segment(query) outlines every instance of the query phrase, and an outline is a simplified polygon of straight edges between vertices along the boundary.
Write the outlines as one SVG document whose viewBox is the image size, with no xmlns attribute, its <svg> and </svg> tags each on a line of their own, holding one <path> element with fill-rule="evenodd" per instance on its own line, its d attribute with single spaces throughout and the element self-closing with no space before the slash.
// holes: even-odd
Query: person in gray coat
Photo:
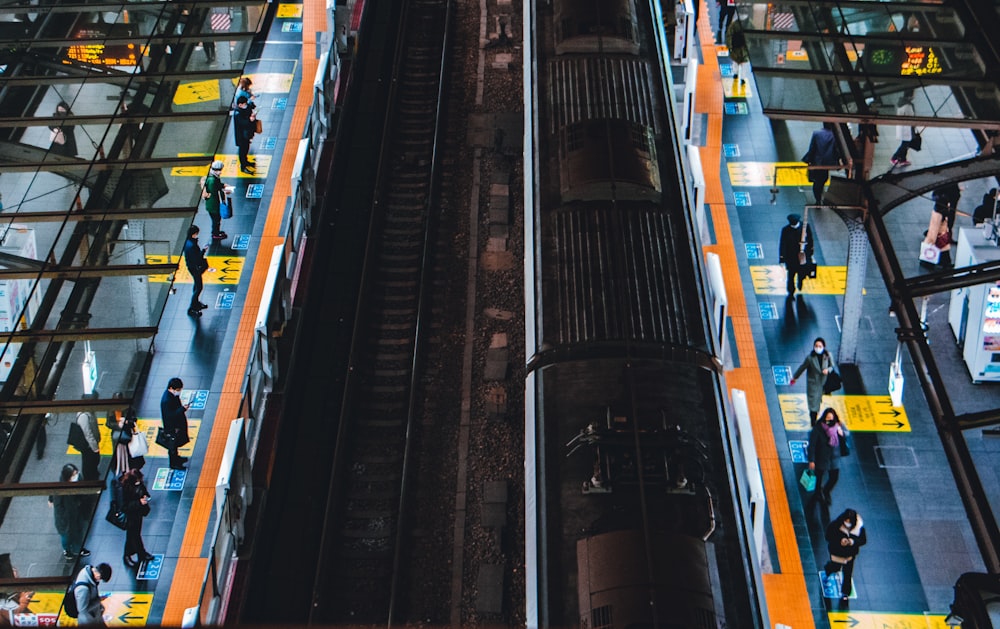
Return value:
<svg viewBox="0 0 1000 629">
<path fill-rule="evenodd" d="M 48 502 L 53 509 L 55 526 L 60 536 L 64 553 L 64 558 L 73 559 L 78 556 L 85 557 L 90 555 L 90 551 L 82 546 L 84 535 L 84 524 L 83 519 L 84 511 L 83 496 L 76 495 L 54 494 L 49 497 Z M 80 475 L 78 468 L 74 464 L 65 464 L 62 469 L 59 482 L 66 483 L 78 482 Z"/>
<path fill-rule="evenodd" d="M 98 587 L 99 582 L 108 582 L 112 575 L 112 568 L 106 563 L 102 563 L 97 566 L 87 565 L 79 573 L 75 579 L 74 583 L 81 584 L 74 587 L 74 595 L 76 599 L 78 613 L 77 624 L 81 626 L 88 625 L 106 626 L 103 616 L 104 606 Z"/>
<path fill-rule="evenodd" d="M 824 386 L 828 375 L 835 367 L 832 358 L 826 350 L 825 340 L 821 337 L 817 337 L 814 341 L 814 349 L 807 356 L 803 362 L 794 373 L 790 385 L 794 386 L 797 380 L 803 372 L 807 372 L 807 401 L 811 425 L 815 425 L 824 393 Z"/>
<path fill-rule="evenodd" d="M 821 419 L 813 427 L 810 433 L 807 449 L 807 456 L 809 463 L 809 469 L 815 472 L 817 484 L 808 505 L 820 502 L 830 505 L 832 501 L 831 493 L 839 479 L 840 458 L 848 451 L 845 447 L 848 431 L 833 408 L 828 408 L 823 411 Z M 823 478 L 828 473 L 828 479 L 824 487 Z"/>
</svg>

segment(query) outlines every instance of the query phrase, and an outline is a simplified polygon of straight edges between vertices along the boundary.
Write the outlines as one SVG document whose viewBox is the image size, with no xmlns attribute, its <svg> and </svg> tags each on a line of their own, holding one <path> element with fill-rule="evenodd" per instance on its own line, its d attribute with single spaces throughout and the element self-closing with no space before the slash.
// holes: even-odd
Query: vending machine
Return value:
<svg viewBox="0 0 1000 629">
<path fill-rule="evenodd" d="M 953 290 L 949 307 L 949 323 L 954 333 L 973 382 L 975 383 L 1000 381 L 1000 282 L 993 282 Z M 966 227 L 959 229 L 958 247 L 953 247 L 955 267 L 962 267 L 1000 260 L 1000 250 L 995 243 L 984 237 L 984 230 Z"/>
</svg>

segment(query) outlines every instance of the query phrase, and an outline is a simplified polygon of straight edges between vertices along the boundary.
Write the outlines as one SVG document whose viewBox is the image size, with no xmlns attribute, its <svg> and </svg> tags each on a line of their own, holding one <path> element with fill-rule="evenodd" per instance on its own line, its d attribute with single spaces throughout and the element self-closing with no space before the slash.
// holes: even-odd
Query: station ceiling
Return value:
<svg viewBox="0 0 1000 629">
<path fill-rule="evenodd" d="M 907 117 L 905 124 L 936 127 L 1000 128 L 1000 91 L 997 86 L 1000 61 L 996 37 L 987 37 L 988 33 L 1000 33 L 999 6 L 994 0 L 931 0 L 915 2 L 864 0 L 787 0 L 780 2 L 738 2 L 738 15 L 747 34 L 753 71 L 764 113 L 772 118 L 894 124 L 901 119 L 896 115 L 897 102 L 905 90 L 913 90 L 916 117 Z"/>
</svg>

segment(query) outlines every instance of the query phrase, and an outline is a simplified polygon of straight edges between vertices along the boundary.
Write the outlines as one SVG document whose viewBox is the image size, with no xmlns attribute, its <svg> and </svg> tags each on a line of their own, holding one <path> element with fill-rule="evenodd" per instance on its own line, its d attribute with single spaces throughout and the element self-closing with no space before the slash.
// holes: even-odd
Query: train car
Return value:
<svg viewBox="0 0 1000 629">
<path fill-rule="evenodd" d="M 663 23 L 656 4 L 559 0 L 539 4 L 526 0 L 525 96 L 526 312 L 526 593 L 528 626 L 614 629 L 632 627 L 764 628 L 768 625 L 749 521 L 748 494 L 733 424 L 729 419 L 721 365 L 713 345 L 701 258 L 673 116 L 672 89 L 665 74 Z M 568 15 L 579 15 L 588 8 L 590 36 L 566 46 Z M 620 45 L 621 25 L 632 19 L 634 48 Z"/>
</svg>

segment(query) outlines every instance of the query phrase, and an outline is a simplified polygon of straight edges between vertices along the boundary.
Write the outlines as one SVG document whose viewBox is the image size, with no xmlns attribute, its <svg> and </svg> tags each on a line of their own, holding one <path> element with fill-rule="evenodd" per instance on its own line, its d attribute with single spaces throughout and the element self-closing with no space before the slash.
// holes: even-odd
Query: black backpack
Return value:
<svg viewBox="0 0 1000 629">
<path fill-rule="evenodd" d="M 79 610 L 77 606 L 77 602 L 75 596 L 75 591 L 78 586 L 83 585 L 89 587 L 89 583 L 84 581 L 78 581 L 68 586 L 63 598 L 63 610 L 67 616 L 74 619 L 78 618 Z"/>
<path fill-rule="evenodd" d="M 80 453 L 90 449 L 90 447 L 85 434 L 82 428 L 76 419 L 69 425 L 69 432 L 67 440 L 67 444 L 78 450 Z"/>
</svg>

